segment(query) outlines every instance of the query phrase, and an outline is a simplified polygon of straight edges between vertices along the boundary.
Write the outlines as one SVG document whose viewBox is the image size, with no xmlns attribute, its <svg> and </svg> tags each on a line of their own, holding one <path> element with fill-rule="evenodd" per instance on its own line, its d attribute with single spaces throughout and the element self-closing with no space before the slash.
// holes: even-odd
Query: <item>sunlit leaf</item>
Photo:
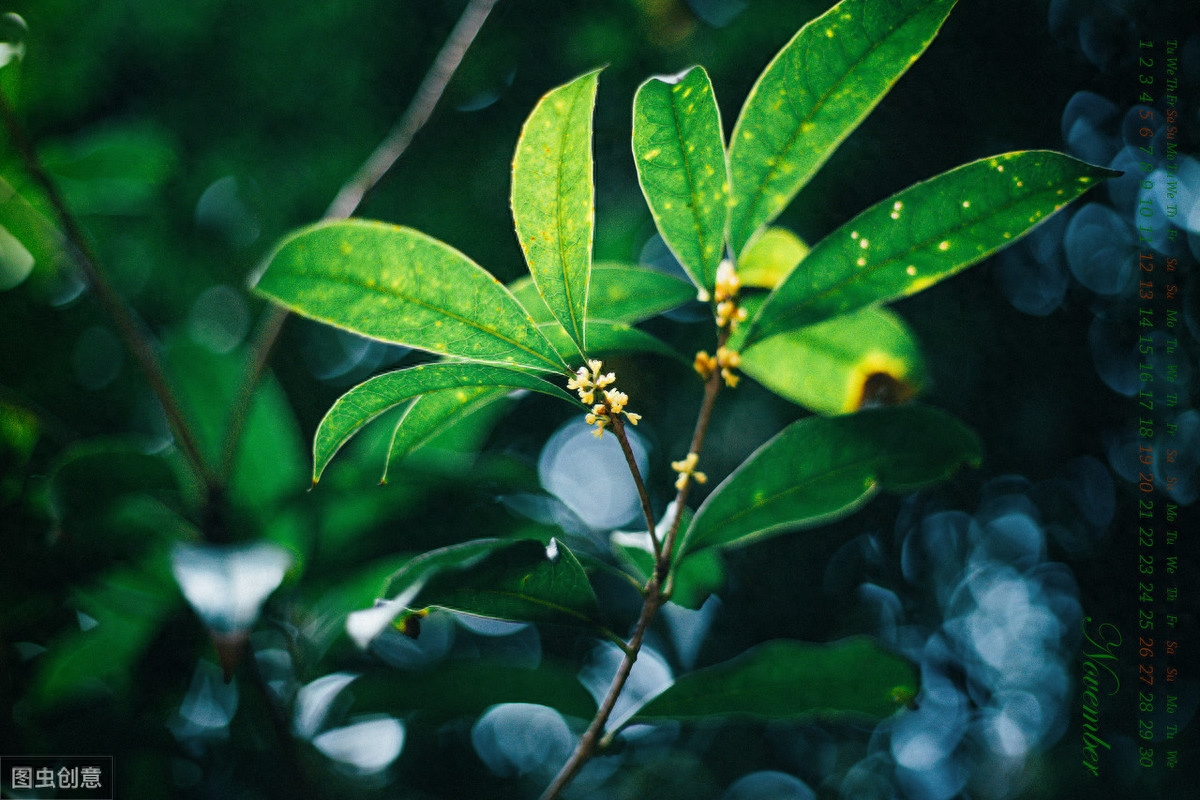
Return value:
<svg viewBox="0 0 1200 800">
<path fill-rule="evenodd" d="M 730 165 L 733 201 L 730 238 L 734 252 L 740 254 L 759 230 L 775 218 L 866 116 L 932 41 L 956 0 L 845 0 L 804 26 L 774 58 L 753 87 L 741 111 L 730 142 Z"/>
<path fill-rule="evenodd" d="M 454 248 L 415 230 L 372 221 L 350 220 L 321 223 L 302 229 L 285 238 L 267 260 L 268 266 L 256 289 L 299 314 L 376 339 L 471 360 L 557 372 L 565 371 L 565 365 L 522 307 L 494 277 Z"/>
<path fill-rule="evenodd" d="M 455 388 L 439 390 L 417 397 L 404 412 L 394 430 L 382 482 L 387 483 L 387 471 L 391 464 L 399 461 L 412 452 L 424 446 L 457 423 L 509 393 L 510 389 L 487 386 L 463 386 Z"/>
<path fill-rule="evenodd" d="M 742 286 L 769 289 L 773 289 L 799 264 L 809 251 L 809 247 L 797 236 L 786 228 L 772 227 L 765 230 L 740 256 L 737 263 L 737 274 Z"/>
<path fill-rule="evenodd" d="M 1021 151 L 975 161 L 904 190 L 871 207 L 824 238 L 770 296 L 750 324 L 749 343 L 875 303 L 912 295 L 978 262 L 1016 240 L 1098 182 L 1117 173 L 1050 151 Z"/>
<path fill-rule="evenodd" d="M 406 605 L 411 608 L 438 607 L 473 615 L 516 621 L 595 625 L 599 615 L 596 597 L 579 560 L 560 542 L 554 539 L 549 547 L 536 540 L 512 540 L 484 539 L 439 549 L 416 557 L 392 576 L 385 591 L 385 596 L 393 597 L 414 586 L 422 587 Z"/>
<path fill-rule="evenodd" d="M 913 334 L 899 317 L 887 309 L 869 307 L 766 339 L 741 352 L 741 370 L 779 395 L 822 414 L 842 414 L 870 405 L 887 405 L 907 400 L 918 392 L 924 380 L 924 366 Z"/>
<path fill-rule="evenodd" d="M 817 718 L 828 719 L 878 719 L 895 713 L 914 693 L 920 676 L 914 664 L 864 637 L 854 637 L 828 644 L 814 644 L 784 640 L 766 642 L 726 662 L 688 673 L 640 709 L 630 721 L 634 723 L 667 719 L 688 720 L 716 719 L 740 716 L 761 720 Z"/>
<path fill-rule="evenodd" d="M 524 125 L 514 157 L 511 200 L 517 235 L 533 278 L 547 306 L 581 350 L 586 350 L 585 329 L 594 224 L 594 193 L 592 169 L 592 116 L 598 83 L 598 71 L 593 71 L 549 92 L 535 108 Z"/>
<path fill-rule="evenodd" d="M 412 398 L 435 391 L 468 387 L 501 387 L 537 391 L 576 403 L 564 390 L 536 376 L 517 370 L 487 365 L 455 362 L 421 365 L 380 375 L 357 386 L 338 399 L 322 420 L 315 435 L 313 448 L 314 460 L 313 481 L 317 480 L 334 454 L 365 425 L 383 413 Z"/>
<path fill-rule="evenodd" d="M 476 716 L 491 706 L 502 703 L 535 703 L 553 708 L 564 714 L 586 719 L 595 714 L 596 704 L 577 677 L 578 668 L 544 662 L 534 670 L 488 662 L 470 661 L 444 664 L 433 670 L 406 674 L 399 680 L 394 672 L 366 674 L 354 683 L 354 709 L 364 711 L 385 711 L 397 714 L 414 711 L 442 719 L 460 716 Z"/>
<path fill-rule="evenodd" d="M 670 310 L 695 298 L 697 289 L 689 283 L 654 269 L 609 262 L 594 264 L 591 274 L 591 282 L 588 299 L 588 319 L 633 324 Z M 526 277 L 512 283 L 509 288 L 536 321 L 540 323 L 555 320 L 530 277 Z"/>
<path fill-rule="evenodd" d="M 709 77 L 702 67 L 693 67 L 677 76 L 651 78 L 640 86 L 635 96 L 632 134 L 634 155 L 639 181 L 661 236 L 696 284 L 711 293 L 717 269 L 724 254 L 725 231 L 728 214 L 728 177 L 721 119 Z"/>
<path fill-rule="evenodd" d="M 853 512 L 881 490 L 907 491 L 946 479 L 965 464 L 978 465 L 982 456 L 979 438 L 963 424 L 941 410 L 918 405 L 867 409 L 850 415 L 831 417 L 812 416 L 793 423 L 761 447 L 712 492 L 697 512 L 683 544 L 689 552 L 708 546 L 736 546 L 795 529 L 827 523 Z"/>
<path fill-rule="evenodd" d="M 685 359 L 675 350 L 661 340 L 649 333 L 622 323 L 599 320 L 589 320 L 588 326 L 589 334 L 588 355 L 593 356 L 603 356 L 610 353 L 627 352 L 649 352 L 690 364 L 690 360 Z M 570 339 L 562 327 L 555 322 L 540 324 L 543 334 L 563 352 L 570 344 Z"/>
</svg>

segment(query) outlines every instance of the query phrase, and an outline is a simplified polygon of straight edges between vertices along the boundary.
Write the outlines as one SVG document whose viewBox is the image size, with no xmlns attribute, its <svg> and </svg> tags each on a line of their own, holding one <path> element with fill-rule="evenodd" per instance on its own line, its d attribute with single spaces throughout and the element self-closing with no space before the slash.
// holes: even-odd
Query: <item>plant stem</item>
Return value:
<svg viewBox="0 0 1200 800">
<path fill-rule="evenodd" d="M 95 254 L 81 228 L 48 174 L 42 166 L 31 143 L 6 97 L 0 91 L 0 115 L 10 138 L 20 155 L 25 169 L 44 193 L 55 212 L 72 255 L 91 287 L 95 296 L 115 326 L 123 343 L 143 372 L 164 411 L 173 434 L 193 472 L 209 494 L 219 487 L 219 480 L 208 469 L 194 434 L 170 385 L 156 351 L 153 336 L 108 281 Z"/>
<path fill-rule="evenodd" d="M 391 131 L 347 182 L 339 190 L 323 216 L 324 221 L 346 219 L 353 215 L 365 197 L 383 178 L 407 149 L 414 137 L 427 122 L 466 53 L 498 0 L 471 0 L 438 53 L 405 111 Z M 222 450 L 221 475 L 227 480 L 232 470 L 246 416 L 273 349 L 289 313 L 287 309 L 271 302 L 257 327 L 257 334 L 250 348 L 238 393 L 233 404 Z"/>
<path fill-rule="evenodd" d="M 620 445 L 636 487 L 652 545 L 656 564 L 662 559 L 662 550 L 655 530 L 656 526 L 654 515 L 646 488 L 626 433 L 624 420 L 617 414 L 612 414 L 612 430 Z"/>
<path fill-rule="evenodd" d="M 655 570 L 645 588 L 643 606 L 622 660 L 608 690 L 591 722 L 570 757 L 541 796 L 540 800 L 554 800 L 595 754 L 599 745 L 607 740 L 604 729 L 631 673 L 641 649 L 646 631 L 659 610 L 669 600 L 669 591 L 663 591 L 672 568 L 671 558 L 692 480 L 686 480 L 676 492 L 676 508 L 670 529 L 660 548 L 654 533 L 654 521 L 644 484 L 625 435 L 623 423 L 614 415 L 613 431 L 618 437 L 635 481 L 656 551 Z M 700 454 L 723 381 L 718 369 L 705 382 L 705 390 L 688 452 Z M 722 329 L 718 337 L 718 347 L 725 346 L 729 336 L 728 330 Z"/>
</svg>

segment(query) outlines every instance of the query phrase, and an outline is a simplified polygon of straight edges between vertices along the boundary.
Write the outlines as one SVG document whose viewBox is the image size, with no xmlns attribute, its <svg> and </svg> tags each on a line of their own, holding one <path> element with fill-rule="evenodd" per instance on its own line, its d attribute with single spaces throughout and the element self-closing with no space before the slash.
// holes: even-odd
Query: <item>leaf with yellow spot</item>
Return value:
<svg viewBox="0 0 1200 800">
<path fill-rule="evenodd" d="M 577 400 L 560 388 L 534 375 L 515 369 L 460 362 L 446 362 L 420 365 L 377 376 L 355 387 L 338 399 L 319 424 L 313 443 L 314 468 L 313 477 L 314 484 L 338 450 L 367 424 L 382 414 L 413 398 L 442 390 L 469 389 L 478 387 L 531 390 L 557 397 L 577 406 Z"/>
<path fill-rule="evenodd" d="M 730 222 L 730 244 L 738 255 L 784 208 L 931 43 L 956 0 L 845 0 L 803 27 L 769 64 L 748 95 L 731 137 L 729 155 L 733 204 Z"/>
<path fill-rule="evenodd" d="M 453 247 L 413 229 L 364 220 L 324 222 L 300 230 L 285 238 L 267 259 L 267 267 L 255 289 L 298 314 L 372 338 L 441 354 L 482 362 L 556 372 L 567 372 L 561 358 L 510 292 L 490 274 Z"/>
<path fill-rule="evenodd" d="M 517 236 L 536 286 L 547 306 L 582 353 L 586 351 L 585 324 L 592 258 L 594 227 L 594 197 L 592 145 L 592 118 L 598 84 L 598 71 L 593 71 L 549 92 L 539 101 L 521 131 L 513 161 L 511 203 Z"/>
<path fill-rule="evenodd" d="M 686 533 L 681 554 L 712 546 L 732 547 L 795 530 L 827 524 L 855 511 L 882 490 L 909 491 L 947 479 L 965 464 L 978 465 L 983 457 L 978 436 L 954 417 L 932 407 L 912 404 L 869 409 L 835 417 L 809 416 L 790 425 L 756 451 L 715 489 L 698 510 Z"/>
<path fill-rule="evenodd" d="M 972 162 L 912 186 L 871 207 L 818 242 L 804 260 L 768 298 L 751 321 L 744 346 L 873 304 L 910 296 L 977 263 L 1015 241 L 1098 182 L 1120 174 L 1052 151 L 1020 151 Z"/>
<path fill-rule="evenodd" d="M 697 286 L 712 293 L 718 266 L 725 253 L 725 232 L 728 213 L 728 177 L 721 119 L 709 77 L 702 67 L 695 66 L 678 75 L 652 78 L 640 85 L 634 100 L 633 127 L 633 153 L 641 187 L 661 236 Z"/>
<path fill-rule="evenodd" d="M 777 394 L 821 414 L 844 414 L 871 405 L 890 405 L 906 401 L 918 393 L 924 381 L 924 366 L 915 338 L 902 319 L 888 309 L 868 307 L 858 311 L 765 339 L 742 352 L 740 366 L 743 372 Z"/>
</svg>

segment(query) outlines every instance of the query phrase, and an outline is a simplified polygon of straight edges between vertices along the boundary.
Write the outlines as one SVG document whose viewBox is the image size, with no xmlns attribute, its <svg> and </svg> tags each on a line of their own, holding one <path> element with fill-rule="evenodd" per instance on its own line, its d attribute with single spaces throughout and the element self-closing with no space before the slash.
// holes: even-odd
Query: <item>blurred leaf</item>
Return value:
<svg viewBox="0 0 1200 800">
<path fill-rule="evenodd" d="M 633 149 L 639 181 L 660 234 L 696 285 L 712 293 L 718 265 L 723 257 L 728 207 L 729 184 L 721 119 L 709 77 L 703 68 L 696 66 L 676 76 L 650 78 L 638 88 L 634 101 L 633 124 Z"/>
<path fill-rule="evenodd" d="M 327 464 L 340 448 L 364 426 L 381 414 L 405 401 L 434 391 L 470 387 L 505 387 L 511 389 L 528 389 L 564 399 L 576 405 L 576 400 L 558 387 L 534 375 L 503 367 L 457 362 L 444 362 L 417 366 L 377 376 L 355 387 L 338 399 L 322 420 L 315 435 L 313 449 L 313 482 L 318 481 Z"/>
<path fill-rule="evenodd" d="M 389 466 L 425 445 L 475 412 L 509 394 L 510 389 L 491 386 L 461 386 L 456 388 L 439 390 L 419 396 L 406 408 L 394 430 L 383 476 L 381 482 L 386 484 Z"/>
<path fill-rule="evenodd" d="M 610 353 L 627 352 L 648 352 L 674 359 L 690 365 L 689 361 L 660 339 L 642 330 L 620 323 L 591 319 L 588 323 L 589 337 L 588 356 L 602 356 Z M 561 351 L 572 346 L 566 332 L 555 321 L 538 325 L 543 333 Z"/>
<path fill-rule="evenodd" d="M 443 665 L 428 671 L 399 675 L 394 672 L 366 674 L 354 683 L 354 711 L 384 711 L 396 714 L 417 711 L 443 719 L 461 716 L 475 716 L 494 705 L 504 703 L 532 703 L 551 707 L 565 715 L 586 719 L 595 715 L 596 703 L 577 678 L 577 668 L 544 662 L 534 670 L 487 662 L 460 662 Z"/>
<path fill-rule="evenodd" d="M 707 549 L 675 560 L 670 583 L 671 601 L 680 606 L 694 610 L 699 609 L 711 594 L 721 589 L 725 583 L 725 570 L 723 560 L 716 549 Z M 654 570 L 654 559 L 649 538 L 644 532 L 637 533 L 613 532 L 610 537 L 612 549 L 632 577 L 644 587 Z M 665 536 L 670 526 L 670 518 L 665 513 L 656 530 L 660 538 Z M 692 511 L 685 509 L 681 522 L 681 530 L 686 531 L 693 518 Z"/>
<path fill-rule="evenodd" d="M 711 546 L 736 546 L 795 529 L 825 524 L 852 513 L 882 489 L 905 492 L 946 479 L 966 463 L 977 467 L 983 455 L 977 435 L 945 412 L 926 406 L 910 405 L 865 410 L 839 417 L 809 417 L 793 423 L 761 447 L 719 485 L 698 510 L 682 544 L 688 552 Z"/>
<path fill-rule="evenodd" d="M 165 551 L 158 549 L 138 564 L 109 574 L 98 585 L 76 592 L 77 608 L 98 623 L 90 629 L 74 632 L 55 642 L 44 656 L 34 693 L 44 705 L 54 705 L 81 694 L 121 692 L 128 688 L 134 665 L 166 616 L 179 605 L 180 597 L 171 574 Z"/>
<path fill-rule="evenodd" d="M 297 231 L 284 239 L 267 259 L 268 266 L 256 289 L 299 314 L 366 336 L 437 353 L 478 361 L 556 372 L 565 372 L 565 365 L 512 294 L 484 269 L 448 245 L 412 229 L 363 220 L 320 223 Z"/>
<path fill-rule="evenodd" d="M 637 266 L 614 263 L 599 263 L 592 268 L 588 301 L 588 313 L 589 325 L 594 319 L 633 324 L 670 310 L 695 298 L 696 290 L 691 284 L 659 271 Z M 536 321 L 540 323 L 554 320 L 531 278 L 525 277 L 513 282 L 509 288 Z"/>
<path fill-rule="evenodd" d="M 114 538 L 136 538 L 125 528 L 130 503 L 137 505 L 139 500 L 157 503 L 161 508 L 182 511 L 184 505 L 175 471 L 162 456 L 148 454 L 132 443 L 119 440 L 93 440 L 72 446 L 61 455 L 51 472 L 50 489 L 51 504 L 61 531 L 86 547 L 101 542 L 111 548 Z"/>
<path fill-rule="evenodd" d="M 35 414 L 21 406 L 10 403 L 0 397 L 0 509 L 20 493 L 26 466 L 41 435 L 41 426 Z"/>
<path fill-rule="evenodd" d="M 52 176 L 68 207 L 76 214 L 132 215 L 148 211 L 165 181 L 174 173 L 177 160 L 174 144 L 167 131 L 150 122 L 134 122 L 93 129 L 73 137 L 44 143 L 38 150 L 42 163 Z"/>
<path fill-rule="evenodd" d="M 736 272 L 742 285 L 748 287 L 774 289 L 801 261 L 809 252 L 808 246 L 797 236 L 788 229 L 780 227 L 770 227 L 754 240 L 738 259 Z"/>
<path fill-rule="evenodd" d="M 696 720 L 743 716 L 761 720 L 809 718 L 844 718 L 849 715 L 877 719 L 893 714 L 913 692 L 919 681 L 918 669 L 910 661 L 881 647 L 868 637 L 854 637 L 823 645 L 781 640 L 763 643 L 729 661 L 685 675 L 641 708 L 629 722 L 633 723 L 667 719 Z"/>
<path fill-rule="evenodd" d="M 733 199 L 730 239 L 734 252 L 740 254 L 761 228 L 773 220 L 868 114 L 932 41 L 956 0 L 844 0 L 804 26 L 774 58 L 751 89 L 735 126 L 729 152 Z"/>
<path fill-rule="evenodd" d="M 1021 151 L 972 162 L 904 190 L 871 207 L 824 238 L 770 296 L 750 323 L 748 344 L 869 305 L 914 294 L 978 262 L 1016 240 L 1099 181 L 1118 174 L 1052 151 Z"/>
<path fill-rule="evenodd" d="M 741 352 L 741 370 L 777 394 L 821 414 L 842 414 L 870 405 L 888 405 L 907 400 L 918 392 L 924 380 L 924 365 L 913 334 L 899 317 L 887 309 L 868 307 L 763 340 Z"/>
<path fill-rule="evenodd" d="M 523 126 L 514 157 L 511 201 L 517 235 L 533 278 L 545 303 L 582 352 L 586 352 L 585 332 L 594 225 L 594 199 L 592 147 L 592 118 L 598 84 L 598 71 L 593 71 L 549 92 L 539 102 Z"/>
<path fill-rule="evenodd" d="M 303 438 L 289 402 L 276 381 L 268 374 L 260 383 L 250 406 L 235 458 L 230 483 L 230 493 L 242 506 L 258 515 L 264 522 L 271 521 L 278 503 L 307 489 Z M 165 362 L 210 465 L 218 463 L 232 405 L 245 367 L 242 353 L 217 354 L 185 341 L 176 341 L 165 350 Z"/>
<path fill-rule="evenodd" d="M 431 551 L 415 558 L 393 575 L 387 585 L 384 596 L 392 598 L 420 582 L 422 587 L 408 606 L 412 608 L 438 607 L 479 616 L 525 622 L 596 625 L 599 615 L 596 597 L 580 563 L 561 541 L 553 540 L 549 548 L 537 540 L 518 540 L 482 539 Z"/>
</svg>

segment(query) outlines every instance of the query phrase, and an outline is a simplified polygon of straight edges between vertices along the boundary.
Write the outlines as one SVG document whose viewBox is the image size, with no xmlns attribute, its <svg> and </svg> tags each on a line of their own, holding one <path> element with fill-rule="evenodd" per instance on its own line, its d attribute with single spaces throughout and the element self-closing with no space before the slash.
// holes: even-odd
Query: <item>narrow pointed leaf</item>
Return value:
<svg viewBox="0 0 1200 800">
<path fill-rule="evenodd" d="M 383 413 L 410 399 L 435 391 L 468 387 L 505 387 L 511 389 L 527 389 L 558 397 L 572 403 L 578 402 L 560 388 L 534 375 L 517 370 L 487 365 L 457 362 L 421 365 L 377 376 L 355 387 L 338 399 L 319 424 L 313 444 L 314 465 L 313 478 L 315 483 L 335 453 L 365 425 Z"/>
<path fill-rule="evenodd" d="M 639 181 L 661 236 L 696 284 L 709 292 L 713 290 L 717 268 L 724 254 L 725 231 L 728 214 L 728 173 L 721 119 L 709 77 L 702 67 L 693 67 L 677 76 L 651 78 L 640 86 L 635 97 L 632 134 L 634 155 Z"/>
<path fill-rule="evenodd" d="M 864 211 L 823 239 L 767 300 L 752 321 L 747 344 L 877 302 L 886 302 L 916 293 L 975 264 L 1013 242 L 1100 181 L 1118 174 L 1053 151 L 1021 151 L 978 160 L 906 189 Z"/>
<path fill-rule="evenodd" d="M 874 408 L 839 417 L 809 417 L 793 423 L 761 447 L 716 488 L 698 510 L 683 544 L 689 552 L 708 546 L 736 546 L 791 530 L 828 523 L 853 512 L 881 490 L 908 491 L 946 479 L 965 464 L 978 465 L 982 456 L 979 437 L 962 423 L 941 410 L 919 405 Z"/>
<path fill-rule="evenodd" d="M 585 326 L 594 225 L 594 191 L 592 169 L 592 117 L 598 83 L 598 70 L 580 77 L 551 91 L 539 102 L 523 127 L 514 156 L 511 201 L 517 235 L 533 279 L 547 306 L 582 352 L 586 350 Z"/>
<path fill-rule="evenodd" d="M 404 412 L 394 430 L 382 482 L 387 483 L 388 470 L 392 465 L 431 441 L 457 423 L 486 406 L 507 395 L 512 390 L 504 387 L 482 385 L 478 386 L 463 386 L 431 392 L 417 397 Z"/>
<path fill-rule="evenodd" d="M 593 356 L 603 356 L 611 353 L 626 352 L 648 352 L 674 359 L 690 366 L 691 361 L 682 357 L 679 353 L 657 337 L 639 329 L 620 323 L 598 320 L 589 320 L 589 342 L 588 355 Z M 540 325 L 544 335 L 562 351 L 569 347 L 571 343 L 568 335 L 556 321 Z"/>
<path fill-rule="evenodd" d="M 501 283 L 463 254 L 448 245 L 413 229 L 360 220 L 321 223 L 301 230 L 284 239 L 268 259 L 268 266 L 256 289 L 299 314 L 376 339 L 464 359 L 557 372 L 566 369 L 552 346 L 542 337 L 532 319 Z"/>
<path fill-rule="evenodd" d="M 760 720 L 819 718 L 826 719 L 850 718 L 877 719 L 891 715 L 916 693 L 920 673 L 910 661 L 887 650 L 866 637 L 852 637 L 826 645 L 784 640 L 769 641 L 731 660 L 685 675 L 639 710 L 630 721 L 634 723 L 668 719 L 697 720 L 740 716 Z"/>
<path fill-rule="evenodd" d="M 956 0 L 845 0 L 803 27 L 773 59 L 751 90 L 736 124 L 730 144 L 732 209 L 730 239 L 734 252 L 739 254 L 761 228 L 775 218 L 927 47 L 950 12 Z"/>
<path fill-rule="evenodd" d="M 696 289 L 691 284 L 663 272 L 638 266 L 615 263 L 600 263 L 593 266 L 588 299 L 588 320 L 603 320 L 631 324 L 653 317 L 696 298 Z M 509 288 L 534 319 L 540 323 L 555 320 L 530 277 L 512 282 Z"/>
<path fill-rule="evenodd" d="M 851 313 L 765 339 L 741 353 L 740 370 L 780 396 L 823 414 L 844 414 L 869 405 L 887 405 L 905 401 L 917 393 L 924 382 L 924 366 L 914 335 L 897 315 L 885 308 L 867 307 Z"/>
<path fill-rule="evenodd" d="M 390 578 L 385 596 L 394 597 L 420 581 L 422 588 L 408 605 L 412 608 L 438 607 L 475 615 L 506 620 L 595 626 L 599 617 L 598 602 L 585 573 L 576 557 L 561 542 L 554 540 L 549 548 L 537 540 L 517 540 L 483 539 L 439 549 L 417 557 Z"/>
</svg>

